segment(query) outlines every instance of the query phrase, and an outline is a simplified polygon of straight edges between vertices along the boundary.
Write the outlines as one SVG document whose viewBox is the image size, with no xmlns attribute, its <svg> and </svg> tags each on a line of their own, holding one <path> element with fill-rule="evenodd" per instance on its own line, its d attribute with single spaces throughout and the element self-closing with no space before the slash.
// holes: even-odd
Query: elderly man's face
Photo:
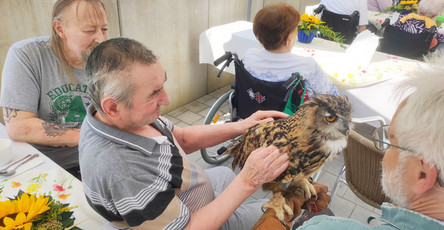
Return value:
<svg viewBox="0 0 444 230">
<path fill-rule="evenodd" d="M 105 11 L 102 6 L 97 5 L 93 5 L 84 1 L 79 1 L 74 3 L 65 10 L 60 20 L 63 33 L 59 33 L 59 34 L 63 40 L 65 54 L 70 65 L 71 65 L 77 68 L 83 68 L 84 63 L 94 47 L 108 38 L 108 25 Z"/>
<path fill-rule="evenodd" d="M 394 147 L 390 147 L 386 152 L 383 159 L 382 164 L 382 182 L 383 190 L 388 197 L 396 204 L 402 207 L 407 207 L 409 198 L 411 194 L 408 188 L 410 186 L 408 178 L 411 176 L 407 170 L 408 166 L 411 162 L 411 156 L 405 157 L 400 157 L 400 154 L 405 154 L 399 149 Z M 389 127 L 388 132 L 390 143 L 396 146 L 399 146 L 395 133 L 396 128 L 395 121 L 399 112 L 405 105 L 407 101 L 403 101 L 399 106 L 392 119 L 392 121 Z"/>
<path fill-rule="evenodd" d="M 405 185 L 404 178 L 406 162 L 399 159 L 399 149 L 394 147 L 390 147 L 386 152 L 383 159 L 382 166 L 382 184 L 384 193 L 396 204 L 402 207 L 407 207 L 407 200 L 405 194 Z M 391 144 L 398 145 L 394 132 L 394 121 L 393 119 L 388 131 Z"/>
<path fill-rule="evenodd" d="M 122 107 L 121 114 L 123 125 L 124 128 L 130 131 L 138 129 L 152 123 L 160 116 L 161 110 L 161 105 L 169 105 L 169 98 L 164 88 L 164 84 L 166 80 L 165 72 L 159 62 L 149 65 L 136 62 L 137 63 L 132 64 L 129 74 L 132 82 L 136 87 L 132 97 L 132 107 L 130 108 Z"/>
</svg>

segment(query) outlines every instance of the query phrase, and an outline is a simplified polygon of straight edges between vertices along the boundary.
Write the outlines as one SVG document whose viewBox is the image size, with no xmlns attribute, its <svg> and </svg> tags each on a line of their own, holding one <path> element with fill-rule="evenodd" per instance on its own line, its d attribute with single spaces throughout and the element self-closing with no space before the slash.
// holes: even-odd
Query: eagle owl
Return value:
<svg viewBox="0 0 444 230">
<path fill-rule="evenodd" d="M 316 97 L 300 106 L 297 112 L 292 116 L 270 122 L 258 124 L 246 130 L 243 137 L 239 140 L 237 144 L 228 149 L 228 152 L 233 155 L 233 170 L 238 164 L 242 169 L 246 160 L 251 152 L 259 147 L 273 145 L 289 155 L 289 165 L 287 169 L 273 181 L 264 184 L 262 188 L 273 192 L 273 196 L 268 202 L 264 204 L 263 208 L 271 208 L 275 209 L 278 218 L 283 220 L 285 210 L 289 215 L 293 215 L 292 211 L 286 203 L 282 193 L 285 189 L 288 182 L 293 186 L 300 186 L 305 192 L 307 198 L 316 194 L 314 188 L 308 180 L 312 174 L 321 169 L 326 160 L 330 160 L 341 152 L 346 147 L 347 139 L 351 124 L 351 106 L 346 96 L 338 96 L 325 94 Z"/>
</svg>

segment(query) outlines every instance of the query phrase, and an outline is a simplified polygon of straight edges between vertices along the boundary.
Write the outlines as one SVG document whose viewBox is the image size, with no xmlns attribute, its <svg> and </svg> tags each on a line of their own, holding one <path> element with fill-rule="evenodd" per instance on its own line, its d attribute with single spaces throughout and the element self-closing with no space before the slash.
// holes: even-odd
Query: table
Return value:
<svg viewBox="0 0 444 230">
<path fill-rule="evenodd" d="M 366 65 L 360 65 L 361 62 L 352 59 L 355 57 L 337 44 L 337 43 L 317 38 L 315 38 L 311 44 L 304 44 L 297 42 L 291 52 L 303 56 L 312 56 L 320 65 L 325 72 L 330 75 L 332 80 L 339 88 L 342 94 L 348 96 L 353 108 L 353 116 L 358 118 L 372 116 L 380 116 L 384 118 L 386 122 L 390 122 L 392 116 L 400 100 L 390 96 L 400 81 L 418 69 L 420 62 L 413 60 L 379 52 L 376 52 L 371 58 L 370 64 Z M 260 43 L 256 40 L 252 31 L 252 26 L 251 22 L 241 21 L 231 23 L 222 25 L 211 28 L 201 33 L 199 44 L 199 57 L 200 63 L 205 63 L 212 64 L 214 60 L 223 55 L 225 51 L 229 51 L 236 52 L 241 59 L 245 51 L 250 48 L 261 48 Z M 231 65 L 226 71 L 234 74 L 234 67 Z"/>
<path fill-rule="evenodd" d="M 19 168 L 25 168 L 36 159 L 40 159 L 40 164 L 24 172 L 16 174 L 6 179 L 0 177 L 0 201 L 3 201 L 10 197 L 14 197 L 20 190 L 33 194 L 50 194 L 55 199 L 63 203 L 68 203 L 72 206 L 78 206 L 72 210 L 76 219 L 74 224 L 83 229 L 100 229 L 108 225 L 108 222 L 91 208 L 87 202 L 84 194 L 82 182 L 77 179 L 39 151 L 27 143 L 13 142 L 11 147 L 14 154 L 13 160 L 18 159 L 25 154 L 30 153 L 36 153 L 40 156 Z M 0 123 L 0 138 L 9 138 L 4 125 Z"/>
</svg>

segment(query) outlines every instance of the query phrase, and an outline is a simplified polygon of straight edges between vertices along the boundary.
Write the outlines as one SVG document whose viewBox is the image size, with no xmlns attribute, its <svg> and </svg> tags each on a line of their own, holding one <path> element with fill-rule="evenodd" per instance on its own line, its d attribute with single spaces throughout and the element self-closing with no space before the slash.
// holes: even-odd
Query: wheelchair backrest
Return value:
<svg viewBox="0 0 444 230">
<path fill-rule="evenodd" d="M 433 26 L 430 32 L 426 32 L 419 34 L 413 34 L 402 30 L 398 28 L 391 25 L 386 25 L 383 37 L 380 42 L 378 49 L 379 51 L 395 55 L 418 60 L 422 59 L 424 55 L 427 55 L 429 51 L 430 45 L 434 36 L 434 32 Z"/>
<path fill-rule="evenodd" d="M 324 8 L 322 15 L 321 20 L 325 22 L 325 24 L 329 26 L 333 31 L 341 33 L 345 39 L 344 44 L 351 44 L 354 39 L 358 33 L 359 19 L 360 15 L 358 11 L 356 11 L 351 15 L 336 14 Z"/>
<path fill-rule="evenodd" d="M 253 113 L 259 110 L 273 110 L 284 111 L 292 115 L 297 109 L 300 104 L 308 98 L 305 88 L 305 82 L 299 73 L 294 73 L 291 78 L 284 82 L 270 82 L 261 80 L 254 77 L 245 69 L 241 60 L 234 60 L 235 66 L 235 73 L 236 77 L 234 98 L 232 102 L 236 110 L 237 117 L 244 119 L 248 117 Z M 289 106 L 293 107 L 290 113 L 288 110 Z"/>
</svg>

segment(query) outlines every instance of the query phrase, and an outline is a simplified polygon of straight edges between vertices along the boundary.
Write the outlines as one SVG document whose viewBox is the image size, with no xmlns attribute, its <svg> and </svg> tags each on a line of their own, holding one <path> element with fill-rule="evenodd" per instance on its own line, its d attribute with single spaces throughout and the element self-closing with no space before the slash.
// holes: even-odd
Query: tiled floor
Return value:
<svg viewBox="0 0 444 230">
<path fill-rule="evenodd" d="M 204 119 L 211 106 L 216 100 L 220 96 L 229 90 L 229 86 L 227 86 L 200 98 L 186 105 L 163 115 L 166 117 L 178 126 L 183 127 L 191 125 L 203 124 Z M 368 216 L 380 216 L 381 211 L 363 202 L 344 184 L 340 183 L 339 187 L 331 207 L 336 216 L 340 216 L 355 219 L 360 221 L 366 224 Z M 343 159 L 341 154 L 339 158 L 325 164 L 318 181 L 323 184 L 328 185 L 330 191 L 332 190 L 338 174 L 343 164 Z M 215 166 L 205 162 L 202 158 L 199 151 L 189 154 L 189 157 L 203 168 L 207 168 Z M 249 199 L 271 198 L 271 193 L 260 190 L 252 195 Z M 222 164 L 231 168 L 231 161 L 230 159 Z M 228 106 L 224 106 L 220 110 L 228 110 Z"/>
</svg>

